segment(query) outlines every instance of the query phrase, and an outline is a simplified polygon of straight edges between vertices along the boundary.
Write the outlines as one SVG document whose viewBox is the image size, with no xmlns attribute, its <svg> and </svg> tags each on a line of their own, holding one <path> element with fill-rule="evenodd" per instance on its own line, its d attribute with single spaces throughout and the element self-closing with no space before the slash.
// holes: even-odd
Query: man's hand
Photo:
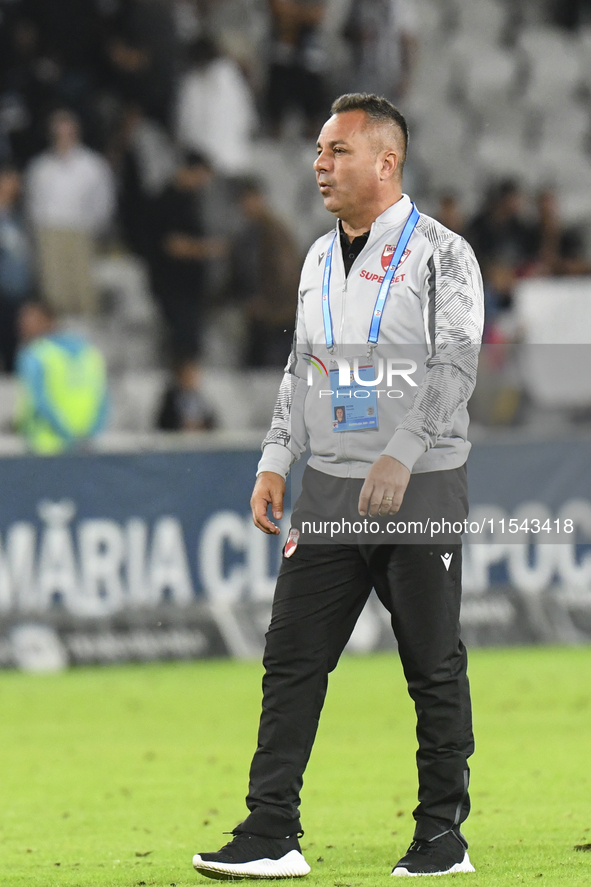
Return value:
<svg viewBox="0 0 591 887">
<path fill-rule="evenodd" d="M 410 477 L 410 472 L 403 464 L 396 459 L 387 455 L 381 455 L 372 466 L 363 486 L 360 495 L 358 509 L 360 515 L 364 516 L 369 512 L 369 516 L 393 514 L 399 511 Z"/>
<path fill-rule="evenodd" d="M 281 475 L 270 471 L 264 471 L 259 474 L 256 481 L 251 499 L 251 508 L 255 525 L 264 532 L 268 534 L 279 534 L 280 530 L 267 516 L 267 507 L 271 503 L 273 516 L 278 521 L 283 515 L 283 499 L 285 491 L 285 480 Z"/>
</svg>

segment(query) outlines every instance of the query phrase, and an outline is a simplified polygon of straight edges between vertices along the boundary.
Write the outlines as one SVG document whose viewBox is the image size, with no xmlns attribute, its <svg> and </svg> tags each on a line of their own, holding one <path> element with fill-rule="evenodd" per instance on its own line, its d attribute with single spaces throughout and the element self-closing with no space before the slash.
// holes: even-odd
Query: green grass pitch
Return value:
<svg viewBox="0 0 591 887">
<path fill-rule="evenodd" d="M 222 836 L 243 817 L 247 770 L 255 740 L 260 698 L 261 666 L 256 663 L 221 661 L 74 670 L 53 676 L 0 673 L 0 887 L 126 887 L 213 884 L 192 871 L 192 853 L 218 849 L 228 838 Z M 446 880 L 478 887 L 522 884 L 591 885 L 591 852 L 574 848 L 591 844 L 591 648 L 473 650 L 470 661 L 477 750 L 472 762 L 473 812 L 465 827 L 477 874 L 448 876 Z M 311 887 L 367 887 L 391 884 L 389 870 L 411 841 L 416 790 L 414 763 L 414 715 L 395 654 L 343 659 L 334 675 L 303 792 L 304 852 L 313 869 L 305 883 Z"/>
</svg>

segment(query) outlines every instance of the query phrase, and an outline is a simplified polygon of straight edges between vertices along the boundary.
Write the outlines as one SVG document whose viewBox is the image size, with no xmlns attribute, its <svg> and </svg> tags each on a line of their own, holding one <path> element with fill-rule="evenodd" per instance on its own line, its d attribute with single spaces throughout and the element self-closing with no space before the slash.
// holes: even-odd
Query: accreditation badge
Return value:
<svg viewBox="0 0 591 887">
<path fill-rule="evenodd" d="M 330 369 L 332 418 L 333 424 L 333 432 L 356 431 L 379 427 L 378 422 L 377 396 L 375 388 L 375 369 L 373 365 L 366 357 L 361 360 L 355 359 L 349 374 L 348 385 L 343 384 L 342 372 L 337 369 Z"/>
</svg>

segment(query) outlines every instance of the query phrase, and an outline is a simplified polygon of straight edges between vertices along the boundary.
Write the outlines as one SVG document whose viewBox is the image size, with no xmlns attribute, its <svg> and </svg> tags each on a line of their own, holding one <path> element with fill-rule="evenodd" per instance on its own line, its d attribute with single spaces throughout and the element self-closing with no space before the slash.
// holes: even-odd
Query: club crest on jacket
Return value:
<svg viewBox="0 0 591 887">
<path fill-rule="evenodd" d="M 386 244 L 381 257 L 381 264 L 384 270 L 387 271 L 394 252 L 395 253 L 396 245 Z M 405 249 L 400 260 L 398 267 L 403 264 L 411 253 L 411 249 Z"/>
</svg>

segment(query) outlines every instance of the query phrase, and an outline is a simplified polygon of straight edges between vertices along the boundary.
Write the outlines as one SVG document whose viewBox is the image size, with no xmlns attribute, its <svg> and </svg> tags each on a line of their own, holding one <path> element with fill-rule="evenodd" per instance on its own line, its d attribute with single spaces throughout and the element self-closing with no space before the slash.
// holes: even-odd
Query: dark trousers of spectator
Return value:
<svg viewBox="0 0 591 887">
<path fill-rule="evenodd" d="M 15 359 L 18 346 L 18 332 L 17 328 L 18 320 L 18 316 L 22 303 L 21 301 L 4 297 L 0 295 L 0 372 L 12 373 L 14 369 Z"/>
<path fill-rule="evenodd" d="M 247 804 L 250 814 L 236 830 L 271 837 L 283 837 L 300 831 L 300 792 L 326 694 L 329 674 L 336 665 L 373 587 L 389 612 L 410 694 L 417 712 L 419 803 L 413 813 L 416 821 L 415 838 L 429 839 L 465 821 L 470 809 L 468 790 L 469 770 L 467 760 L 474 750 L 466 652 L 459 635 L 461 588 L 461 543 L 451 544 L 403 544 L 363 545 L 299 544 L 289 559 L 284 557 L 277 583 L 264 657 L 263 704 L 257 748 L 251 767 Z M 449 475 L 452 482 L 457 472 L 436 472 Z"/>
<path fill-rule="evenodd" d="M 198 291 L 169 287 L 163 296 L 162 290 L 156 291 L 156 297 L 165 320 L 167 324 L 170 338 L 170 350 L 173 361 L 195 359 L 200 357 L 203 327 L 203 301 Z"/>
</svg>

